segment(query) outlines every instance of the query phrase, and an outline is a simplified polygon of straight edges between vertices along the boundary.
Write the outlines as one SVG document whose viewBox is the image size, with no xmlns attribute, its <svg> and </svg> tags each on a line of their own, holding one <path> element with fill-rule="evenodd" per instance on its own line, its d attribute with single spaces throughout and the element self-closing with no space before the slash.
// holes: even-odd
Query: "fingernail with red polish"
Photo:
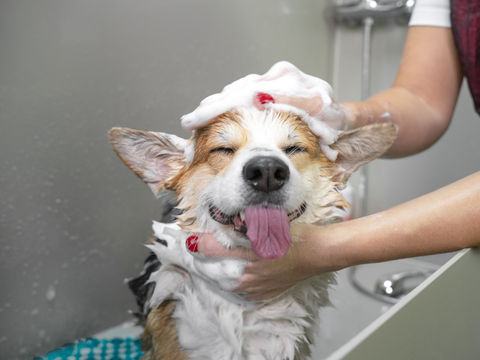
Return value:
<svg viewBox="0 0 480 360">
<path fill-rule="evenodd" d="M 256 94 L 258 100 L 262 105 L 270 102 L 273 103 L 275 103 L 275 101 L 273 97 L 269 94 L 261 92 L 260 92 Z"/>
<path fill-rule="evenodd" d="M 194 235 L 187 238 L 186 243 L 187 249 L 191 252 L 198 252 L 198 236 Z"/>
</svg>

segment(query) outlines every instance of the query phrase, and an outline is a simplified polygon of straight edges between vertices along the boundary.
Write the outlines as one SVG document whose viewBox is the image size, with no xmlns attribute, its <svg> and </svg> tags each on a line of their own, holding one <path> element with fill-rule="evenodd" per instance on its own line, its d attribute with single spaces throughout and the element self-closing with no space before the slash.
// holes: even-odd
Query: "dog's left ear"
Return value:
<svg viewBox="0 0 480 360">
<path fill-rule="evenodd" d="M 392 123 L 384 123 L 366 126 L 340 134 L 338 140 L 329 147 L 339 152 L 335 163 L 337 167 L 332 179 L 340 183 L 346 184 L 349 176 L 361 166 L 379 157 L 387 151 L 396 139 L 397 133 L 397 126 Z"/>
<path fill-rule="evenodd" d="M 165 182 L 174 177 L 186 165 L 184 151 L 189 145 L 189 141 L 169 134 L 136 130 L 125 128 L 112 128 L 109 133 L 109 139 L 112 146 L 117 154 L 127 166 L 149 186 L 157 197 L 165 188 Z"/>
</svg>

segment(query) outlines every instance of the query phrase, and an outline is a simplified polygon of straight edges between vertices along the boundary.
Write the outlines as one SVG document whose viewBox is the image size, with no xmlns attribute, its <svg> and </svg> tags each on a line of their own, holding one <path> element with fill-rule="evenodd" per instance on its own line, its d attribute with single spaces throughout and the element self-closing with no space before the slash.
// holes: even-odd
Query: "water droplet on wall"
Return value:
<svg viewBox="0 0 480 360">
<path fill-rule="evenodd" d="M 47 300 L 49 301 L 53 301 L 54 300 L 56 296 L 56 292 L 55 289 L 53 285 L 50 285 L 48 289 L 47 290 L 46 295 L 45 295 Z"/>
</svg>

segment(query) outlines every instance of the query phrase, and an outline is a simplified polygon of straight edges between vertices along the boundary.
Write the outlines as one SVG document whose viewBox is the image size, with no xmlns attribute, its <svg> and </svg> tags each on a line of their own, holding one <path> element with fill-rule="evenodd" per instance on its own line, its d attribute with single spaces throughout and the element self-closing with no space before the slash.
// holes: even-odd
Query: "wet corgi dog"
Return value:
<svg viewBox="0 0 480 360">
<path fill-rule="evenodd" d="M 234 282 L 241 274 L 247 261 L 229 258 L 207 259 L 200 255 L 192 256 L 195 240 L 191 233 L 204 232 L 212 233 L 223 246 L 234 248 L 240 246 L 250 248 L 261 258 L 272 259 L 283 257 L 296 240 L 290 237 L 289 224 L 300 223 L 323 225 L 341 220 L 332 209 L 350 206 L 337 190 L 344 187 L 348 178 L 355 170 L 386 152 L 396 138 L 397 129 L 393 123 L 377 124 L 342 133 L 330 148 L 338 154 L 334 162 L 325 156 L 319 140 L 298 115 L 273 109 L 262 111 L 252 108 L 238 108 L 222 114 L 211 124 L 198 130 L 187 140 L 168 134 L 120 128 L 113 128 L 109 134 L 112 147 L 129 168 L 146 182 L 158 197 L 165 191 L 174 191 L 178 197 L 181 213 L 174 224 L 153 223 L 154 239 L 148 246 L 161 264 L 142 276 L 145 284 L 143 290 L 149 298 L 141 304 L 146 317 L 143 341 L 145 352 L 143 359 L 303 359 L 307 357 L 319 322 L 318 315 L 320 307 L 328 304 L 328 286 L 334 282 L 334 274 L 328 273 L 302 281 L 281 295 L 267 301 L 247 301 L 233 293 Z"/>
</svg>

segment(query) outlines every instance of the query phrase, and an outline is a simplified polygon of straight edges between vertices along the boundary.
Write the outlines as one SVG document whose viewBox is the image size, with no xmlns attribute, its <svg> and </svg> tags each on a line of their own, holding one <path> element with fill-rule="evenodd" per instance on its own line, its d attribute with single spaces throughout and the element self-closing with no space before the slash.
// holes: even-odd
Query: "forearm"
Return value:
<svg viewBox="0 0 480 360">
<path fill-rule="evenodd" d="M 404 88 L 398 87 L 393 87 L 390 89 L 378 94 L 364 102 L 344 104 L 350 107 L 351 111 L 354 114 L 351 128 L 354 128 L 370 124 L 391 121 L 398 125 L 398 132 L 396 140 L 384 157 L 389 158 L 396 158 L 408 156 L 421 152 L 434 144 L 444 133 L 448 127 L 449 123 L 449 119 L 441 119 L 438 113 L 422 99 Z"/>
<path fill-rule="evenodd" d="M 450 29 L 430 27 L 412 27 L 409 32 L 400 68 L 392 88 L 373 96 L 364 102 L 352 102 L 343 104 L 348 108 L 349 127 L 354 128 L 373 123 L 392 121 L 398 125 L 399 130 L 397 139 L 385 157 L 401 157 L 411 155 L 424 150 L 437 141 L 447 129 L 455 107 L 463 75 L 461 71 L 457 54 Z"/>
<path fill-rule="evenodd" d="M 322 245 L 329 253 L 332 259 L 339 263 L 333 267 L 339 268 L 354 265 L 448 252 L 470 247 L 480 246 L 480 209 L 477 205 L 480 201 L 480 171 L 472 175 L 429 194 L 397 206 L 380 213 L 354 220 L 330 226 L 329 230 L 324 234 L 327 244 Z M 323 240 L 317 239 L 318 243 Z"/>
</svg>

